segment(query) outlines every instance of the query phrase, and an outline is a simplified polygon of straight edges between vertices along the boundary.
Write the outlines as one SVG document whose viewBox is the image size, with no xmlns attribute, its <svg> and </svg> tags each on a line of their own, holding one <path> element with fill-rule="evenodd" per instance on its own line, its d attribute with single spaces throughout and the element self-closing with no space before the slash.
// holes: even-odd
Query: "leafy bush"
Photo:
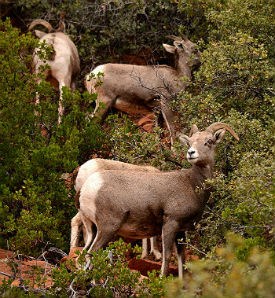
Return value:
<svg viewBox="0 0 275 298">
<path fill-rule="evenodd" d="M 244 239 L 239 236 L 230 233 L 227 237 L 227 245 L 223 247 L 217 248 L 215 253 L 212 257 L 210 256 L 205 260 L 200 260 L 187 264 L 187 268 L 190 270 L 190 274 L 186 275 L 184 283 L 181 281 L 173 281 L 168 284 L 166 297 L 173 297 L 177 298 L 182 297 L 214 297 L 274 297 L 275 291 L 275 267 L 270 252 L 258 248 L 253 245 L 249 247 Z M 245 257 L 240 259 L 239 254 L 243 255 L 246 250 Z"/>
<path fill-rule="evenodd" d="M 230 110 L 234 109 L 244 114 L 245 112 L 252 119 L 260 119 L 268 122 L 273 115 L 274 97 L 270 92 L 272 89 L 272 81 L 274 77 L 273 71 L 265 49 L 254 39 L 243 33 L 228 37 L 228 41 L 224 41 L 209 43 L 206 50 L 202 53 L 202 65 L 196 75 L 194 83 L 189 87 L 190 93 L 183 93 L 180 99 L 180 109 L 183 123 L 190 121 L 202 123 L 215 121 L 226 117 Z M 175 103 L 175 109 L 178 108 L 178 103 Z"/>
<path fill-rule="evenodd" d="M 114 243 L 109 245 L 105 251 L 101 249 L 96 252 L 92 252 L 91 257 L 91 262 L 92 266 L 91 270 L 85 271 L 82 270 L 78 271 L 73 283 L 74 290 L 75 289 L 88 292 L 91 297 L 127 297 L 131 296 L 150 297 L 163 297 L 164 293 L 164 283 L 169 279 L 165 278 L 157 278 L 156 272 L 152 272 L 147 279 L 142 279 L 139 272 L 131 271 L 128 267 L 126 257 L 131 246 L 130 244 L 125 244 L 122 238 Z"/>
<path fill-rule="evenodd" d="M 192 273 L 186 276 L 186 285 L 182 291 L 182 282 L 176 281 L 168 286 L 168 297 L 222 297 L 249 296 L 269 297 L 274 296 L 274 237 L 274 118 L 275 80 L 274 63 L 275 59 L 273 1 L 253 0 L 249 1 L 233 0 L 222 1 L 200 0 L 174 1 L 170 0 L 125 2 L 121 1 L 53 1 L 21 0 L 11 5 L 26 24 L 30 19 L 43 18 L 57 25 L 61 11 L 66 11 L 65 20 L 68 32 L 78 47 L 82 64 L 79 90 L 83 92 L 82 77 L 96 64 L 111 61 L 123 61 L 124 55 L 135 54 L 148 63 L 168 61 L 163 55 L 161 43 L 167 41 L 167 35 L 187 33 L 189 38 L 199 43 L 202 54 L 202 63 L 188 89 L 180 95 L 172 106 L 179 115 L 179 122 L 186 133 L 194 122 L 202 129 L 216 121 L 222 121 L 231 125 L 241 138 L 237 143 L 228 133 L 217 149 L 215 178 L 208 182 L 214 190 L 203 217 L 193 232 L 188 232 L 187 244 L 206 259 L 187 266 Z M 72 92 L 64 88 L 64 101 L 66 112 L 61 125 L 57 127 L 57 94 L 45 80 L 37 86 L 35 76 L 30 73 L 32 53 L 38 42 L 28 34 L 21 34 L 6 21 L 0 23 L 0 240 L 1 247 L 8 241 L 12 248 L 36 255 L 48 242 L 67 250 L 69 241 L 69 220 L 75 211 L 71 197 L 73 192 L 65 187 L 61 174 L 70 172 L 79 164 L 83 163 L 93 154 L 112 158 L 137 164 L 148 163 L 163 170 L 175 169 L 180 165 L 188 166 L 184 159 L 184 150 L 175 143 L 176 157 L 167 147 L 161 130 L 157 128 L 150 134 L 143 133 L 126 117 L 112 115 L 103 127 L 86 120 L 86 114 L 90 112 L 96 95 L 86 93 Z M 107 251 L 101 251 L 93 256 L 95 263 L 97 255 L 101 272 L 69 272 L 63 267 L 56 273 L 54 293 L 66 296 L 67 288 L 74 278 L 78 287 L 86 292 L 91 289 L 95 295 L 113 295 L 124 282 L 120 294 L 145 292 L 147 296 L 162 293 L 162 281 L 153 272 L 151 278 L 153 285 L 138 284 L 140 291 L 132 285 L 128 277 L 137 278 L 123 267 L 124 261 L 120 253 L 115 267 L 110 269 Z M 229 229 L 244 238 L 230 236 L 225 247 L 225 235 Z M 37 90 L 41 98 L 41 104 L 35 108 L 33 104 Z M 47 137 L 42 137 L 39 124 L 43 124 Z M 95 278 L 97 286 L 91 287 L 90 281 Z M 272 258 L 262 247 L 272 250 Z M 40 117 L 35 116 L 34 109 L 40 111 Z M 113 275 L 108 280 L 108 269 Z M 101 286 L 106 282 L 107 288 Z"/>
<path fill-rule="evenodd" d="M 68 297 L 68 295 L 75 297 L 81 296 L 90 297 L 163 297 L 165 293 L 164 286 L 172 277 L 159 277 L 156 271 L 149 273 L 147 278 L 142 278 L 141 274 L 137 271 L 132 271 L 129 269 L 126 257 L 129 253 L 131 249 L 131 245 L 126 243 L 121 239 L 107 246 L 106 250 L 101 249 L 91 254 L 91 268 L 87 270 L 75 268 L 74 264 L 70 261 L 66 264 L 62 264 L 59 268 L 47 269 L 47 276 L 50 273 L 53 283 L 50 289 L 45 288 L 43 281 L 43 273 L 45 279 L 45 272 L 41 272 L 41 275 L 36 274 L 37 285 L 41 284 L 41 288 L 37 290 L 32 288 L 27 281 L 22 281 L 21 289 L 11 290 L 8 286 L 12 280 L 9 280 L 0 287 L 0 291 L 1 297 L 8 297 L 13 294 L 20 298 L 24 293 L 28 297 Z M 85 261 L 84 254 L 80 254 L 79 261 L 84 267 Z M 70 272 L 66 267 L 67 264 L 71 268 Z"/>
<path fill-rule="evenodd" d="M 272 44 L 272 38 L 275 26 L 275 23 L 273 15 L 273 4 L 272 0 L 265 1 L 264 4 L 262 1 L 256 0 L 248 1 L 231 0 L 223 2 L 223 5 L 213 5 L 212 9 L 207 11 L 207 18 L 212 27 L 211 34 L 214 38 L 219 40 L 235 34 L 237 32 L 245 33 L 259 40 L 262 45 L 263 43 L 270 53 L 270 56 L 274 56 L 275 53 Z"/>
<path fill-rule="evenodd" d="M 108 133 L 110 137 L 110 152 L 115 159 L 135 164 L 150 164 L 161 169 L 166 170 L 175 168 L 181 164 L 181 156 L 178 157 L 174 156 L 170 149 L 164 141 L 162 141 L 163 131 L 157 126 L 152 133 L 144 133 L 130 120 L 126 116 L 120 117 L 117 115 L 112 115 L 108 117 L 107 122 L 110 128 Z"/>
<path fill-rule="evenodd" d="M 20 250 L 25 253 L 38 253 L 49 242 L 64 249 L 68 247 L 69 221 L 74 211 L 73 202 L 63 180 L 61 178 L 63 173 L 70 172 L 82 161 L 86 159 L 95 150 L 101 148 L 104 141 L 104 134 L 95 123 L 85 121 L 86 111 L 82 111 L 81 107 L 87 105 L 86 101 L 93 101 L 93 96 L 86 94 L 82 97 L 77 91 L 73 93 L 68 90 L 64 90 L 64 100 L 66 112 L 61 125 L 57 127 L 57 96 L 48 83 L 43 82 L 39 85 L 36 84 L 36 77 L 30 71 L 32 52 L 38 42 L 29 35 L 21 34 L 6 21 L 0 23 L 1 30 L 0 53 L 1 57 L 0 68 L 1 72 L 0 79 L 0 112 L 1 116 L 0 125 L 0 149 L 1 155 L 0 166 L 0 218 L 0 241 L 2 245 L 7 239 L 11 248 Z M 37 107 L 33 104 L 37 91 L 39 92 L 41 104 Z M 47 130 L 47 137 L 43 137 L 40 124 Z M 35 109 L 39 110 L 39 116 L 35 116 Z"/>
<path fill-rule="evenodd" d="M 273 248 L 274 226 L 274 212 L 275 208 L 274 193 L 274 178 L 275 164 L 273 159 L 269 154 L 252 151 L 245 154 L 240 162 L 239 169 L 235 171 L 233 176 L 229 184 L 229 189 L 231 197 L 234 203 L 232 207 L 230 206 L 230 202 L 227 202 L 227 206 L 222 213 L 222 217 L 229 223 L 230 221 L 231 229 L 236 232 L 247 237 L 261 237 Z M 253 160 L 253 168 L 251 165 L 251 160 Z"/>
<path fill-rule="evenodd" d="M 190 240 L 203 254 L 214 249 L 216 245 L 223 243 L 226 231 L 232 230 L 246 237 L 252 243 L 270 247 L 274 246 L 273 242 L 274 228 L 274 189 L 273 184 L 274 164 L 272 156 L 274 155 L 274 99 L 274 54 L 270 49 L 269 38 L 270 30 L 275 25 L 272 19 L 266 32 L 264 27 L 260 35 L 255 35 L 254 27 L 247 24 L 252 20 L 240 23 L 239 15 L 230 15 L 244 4 L 240 1 L 229 1 L 223 5 L 217 4 L 205 5 L 199 0 L 197 8 L 204 15 L 209 27 L 209 42 L 204 47 L 201 67 L 195 74 L 193 82 L 189 87 L 187 91 L 182 93 L 173 105 L 174 109 L 179 112 L 182 127 L 188 127 L 195 122 L 200 128 L 204 128 L 211 123 L 217 121 L 222 121 L 231 125 L 240 137 L 240 142 L 224 142 L 217 147 L 216 168 L 216 178 L 210 181 L 213 191 L 202 220 L 198 225 L 195 233 L 189 233 Z M 258 0 L 251 3 L 245 2 L 243 13 L 257 17 L 253 12 L 262 5 Z M 270 3 L 266 3 L 268 7 L 259 10 L 259 20 L 265 15 L 265 23 L 269 20 Z M 188 1 L 187 10 L 193 5 L 193 1 Z"/>
</svg>

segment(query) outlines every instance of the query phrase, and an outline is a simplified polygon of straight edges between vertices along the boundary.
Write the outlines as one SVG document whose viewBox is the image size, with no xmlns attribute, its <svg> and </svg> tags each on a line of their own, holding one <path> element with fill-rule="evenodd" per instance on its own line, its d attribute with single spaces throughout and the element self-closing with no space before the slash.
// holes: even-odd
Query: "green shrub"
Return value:
<svg viewBox="0 0 275 298">
<path fill-rule="evenodd" d="M 145 133 L 140 129 L 130 120 L 126 116 L 120 117 L 117 115 L 112 115 L 108 117 L 107 122 L 110 128 L 108 132 L 110 144 L 110 152 L 115 159 L 135 164 L 150 164 L 163 170 L 175 169 L 182 163 L 182 155 L 177 156 L 171 152 L 169 145 L 162 140 L 164 131 L 160 127 L 155 127 L 152 133 Z M 182 148 L 176 148 L 179 153 Z"/>
<path fill-rule="evenodd" d="M 271 264 L 272 258 L 260 246 L 274 251 L 274 110 L 274 62 L 275 58 L 273 34 L 275 26 L 273 14 L 273 1 L 248 1 L 234 0 L 222 1 L 200 0 L 177 1 L 167 0 L 126 3 L 122 1 L 52 1 L 22 0 L 11 4 L 23 21 L 44 17 L 57 26 L 60 12 L 66 11 L 65 19 L 68 32 L 78 47 L 82 64 L 79 90 L 83 91 L 83 76 L 96 64 L 120 60 L 126 54 L 140 54 L 148 62 L 167 61 L 160 44 L 167 41 L 167 35 L 187 33 L 189 38 L 199 43 L 202 54 L 202 65 L 194 74 L 192 83 L 174 102 L 173 107 L 180 117 L 179 121 L 185 134 L 195 122 L 202 130 L 214 121 L 222 121 L 231 125 L 241 138 L 238 143 L 227 133 L 227 141 L 220 144 L 217 149 L 215 177 L 209 182 L 213 190 L 202 219 L 194 232 L 188 232 L 188 245 L 206 260 L 188 265 L 193 274 L 187 276 L 184 291 L 180 280 L 167 287 L 170 297 L 253 297 L 253 291 L 260 297 L 274 296 L 274 268 Z M 61 174 L 69 172 L 92 156 L 103 156 L 137 164 L 150 164 L 166 171 L 188 165 L 184 160 L 185 150 L 176 142 L 175 147 L 176 157 L 163 140 L 164 132 L 157 127 L 151 134 L 142 132 L 126 117 L 112 115 L 103 127 L 85 118 L 92 110 L 96 95 L 90 95 L 86 92 L 71 92 L 64 87 L 64 103 L 66 112 L 61 125 L 57 127 L 57 103 L 58 95 L 45 80 L 37 86 L 35 76 L 30 72 L 32 53 L 38 42 L 28 34 L 22 34 L 10 25 L 9 21 L 0 22 L 0 239 L 1 247 L 7 243 L 14 249 L 37 256 L 48 242 L 67 250 L 69 242 L 69 222 L 75 212 L 72 198 L 73 192 L 65 187 Z M 96 295 L 114 295 L 115 291 L 123 295 L 130 292 L 139 295 L 156 296 L 162 292 L 163 281 L 154 273 L 136 288 L 130 283 L 129 276 L 136 280 L 122 265 L 125 261 L 119 255 L 117 267 L 110 269 L 107 252 L 102 250 L 93 256 L 101 271 L 87 272 L 68 272 L 64 267 L 55 273 L 56 286 L 51 294 L 66 297 L 68 287 L 73 280 L 77 281 L 77 289 L 90 290 Z M 228 229 L 242 235 L 243 239 L 231 237 L 224 249 L 215 253 L 217 246 L 223 246 Z M 33 104 L 37 90 L 40 94 L 41 104 L 35 108 Z M 15 292 L 19 298 L 21 291 L 12 289 L 5 292 L 7 297 Z M 43 124 L 48 136 L 42 137 L 39 124 Z M 96 279 L 97 286 L 91 288 L 90 281 Z M 35 116 L 34 110 L 39 111 L 40 117 Z M 107 267 L 113 275 L 109 278 Z M 107 288 L 101 287 L 106 282 Z"/>
<path fill-rule="evenodd" d="M 260 43 L 265 44 L 265 47 L 269 49 L 270 53 L 274 58 L 274 48 L 272 45 L 272 38 L 275 27 L 275 22 L 273 16 L 274 3 L 270 0 L 263 2 L 259 0 L 247 0 L 243 1 L 237 0 L 229 0 L 227 1 L 221 1 L 222 5 L 217 4 L 212 6 L 207 12 L 207 19 L 211 27 L 212 27 L 211 34 L 214 38 L 219 39 L 233 35 L 237 32 L 241 32 L 246 33 L 255 38 L 259 39 Z"/>
<path fill-rule="evenodd" d="M 1 116 L 0 123 L 0 180 L 0 242 L 9 241 L 10 248 L 19 250 L 24 253 L 38 254 L 48 242 L 67 250 L 70 223 L 70 219 L 75 211 L 72 199 L 62 177 L 63 173 L 72 172 L 74 168 L 104 144 L 104 135 L 98 125 L 86 120 L 86 114 L 91 107 L 83 109 L 93 101 L 95 96 L 85 93 L 82 97 L 78 91 L 72 93 L 64 87 L 64 101 L 66 112 L 61 125 L 57 126 L 58 95 L 54 91 L 49 84 L 43 81 L 40 85 L 37 85 L 35 76 L 30 71 L 32 52 L 38 42 L 29 35 L 19 34 L 18 30 L 12 27 L 8 21 L 0 23 L 0 72 L 0 112 Z M 35 108 L 34 102 L 38 90 L 41 104 Z M 47 131 L 47 138 L 41 135 L 40 123 Z M 40 113 L 37 117 L 34 112 L 35 109 Z"/>
<path fill-rule="evenodd" d="M 70 284 L 70 294 L 76 293 L 80 293 L 89 297 L 129 297 L 133 296 L 144 297 L 163 297 L 164 293 L 164 285 L 170 278 L 158 278 L 156 272 L 151 272 L 148 277 L 148 279 L 141 279 L 141 274 L 137 271 L 131 271 L 128 267 L 126 256 L 131 248 L 130 244 L 125 244 L 121 239 L 109 245 L 105 250 L 101 249 L 91 253 L 91 269 L 87 270 L 79 269 L 68 274 L 67 270 L 61 269 L 54 270 L 53 274 L 54 286 L 50 292 L 56 295 L 65 295 L 67 292 Z M 84 257 L 82 254 L 80 257 L 84 263 Z"/>
<path fill-rule="evenodd" d="M 180 97 L 178 102 L 174 103 L 174 108 L 180 110 L 181 120 L 183 128 L 190 121 L 204 124 L 219 120 L 224 119 L 232 109 L 246 115 L 251 119 L 255 118 L 267 123 L 273 116 L 274 102 L 274 98 L 269 91 L 272 87 L 273 73 L 270 60 L 264 47 L 251 37 L 242 33 L 228 37 L 228 41 L 223 41 L 210 43 L 202 55 L 202 64 L 198 72 L 196 73 L 194 83 L 189 87 L 190 93 L 183 93 Z"/>
<path fill-rule="evenodd" d="M 187 264 L 189 273 L 184 276 L 184 281 L 173 281 L 168 284 L 166 297 L 173 297 L 177 298 L 182 297 L 215 297 L 274 297 L 275 291 L 275 267 L 270 252 L 258 248 L 253 245 L 249 247 L 244 239 L 239 236 L 232 234 L 228 234 L 226 246 L 218 248 L 213 256 L 206 259 L 192 262 Z M 245 249 L 246 251 L 246 257 L 240 259 L 238 254 Z"/>
<path fill-rule="evenodd" d="M 274 177 L 275 165 L 274 160 L 269 154 L 252 151 L 245 154 L 240 162 L 239 169 L 235 171 L 233 176 L 229 184 L 229 189 L 231 197 L 234 203 L 232 208 L 230 202 L 227 202 L 227 206 L 222 213 L 222 217 L 231 224 L 231 229 L 236 232 L 247 237 L 262 237 L 272 248 L 274 244 L 274 215 L 275 209 L 274 190 Z M 253 167 L 251 164 L 251 160 L 253 160 Z"/>
</svg>

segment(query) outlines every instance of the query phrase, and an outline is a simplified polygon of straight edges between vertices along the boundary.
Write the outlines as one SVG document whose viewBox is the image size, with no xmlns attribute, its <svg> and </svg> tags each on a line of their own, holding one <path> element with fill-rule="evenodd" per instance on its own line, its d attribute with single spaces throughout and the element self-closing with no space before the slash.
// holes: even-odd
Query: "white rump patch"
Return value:
<svg viewBox="0 0 275 298">
<path fill-rule="evenodd" d="M 98 162 L 96 160 L 92 159 L 93 160 L 89 160 L 82 165 L 80 166 L 75 182 L 75 190 L 78 191 L 80 190 L 85 182 L 89 176 L 98 171 L 101 168 L 98 166 Z"/>
<path fill-rule="evenodd" d="M 100 65 L 98 66 L 93 70 L 92 69 L 92 73 L 95 74 L 93 75 L 97 77 L 100 72 L 101 74 L 105 72 L 105 65 Z"/>
<path fill-rule="evenodd" d="M 89 176 L 89 177 L 85 182 L 80 192 L 80 211 L 90 220 L 96 224 L 96 216 L 97 210 L 96 201 L 98 194 L 98 193 L 103 186 L 103 180 L 100 173 L 98 172 L 97 172 L 93 174 Z"/>
<path fill-rule="evenodd" d="M 84 198 L 88 198 L 88 199 L 96 196 L 98 192 L 101 188 L 103 185 L 103 180 L 100 172 L 96 172 L 89 176 L 85 182 L 84 183 L 81 189 L 81 197 Z"/>
<path fill-rule="evenodd" d="M 105 67 L 104 65 L 100 65 L 98 66 L 88 74 L 86 75 L 84 83 L 86 88 L 89 93 L 96 93 L 95 85 L 98 84 L 100 84 L 104 75 L 104 71 Z"/>
<path fill-rule="evenodd" d="M 85 76 L 85 78 L 86 84 L 90 82 L 91 80 L 95 78 L 95 79 L 99 77 L 102 77 L 102 72 L 104 75 L 105 67 L 104 65 L 100 65 L 98 66 Z"/>
</svg>

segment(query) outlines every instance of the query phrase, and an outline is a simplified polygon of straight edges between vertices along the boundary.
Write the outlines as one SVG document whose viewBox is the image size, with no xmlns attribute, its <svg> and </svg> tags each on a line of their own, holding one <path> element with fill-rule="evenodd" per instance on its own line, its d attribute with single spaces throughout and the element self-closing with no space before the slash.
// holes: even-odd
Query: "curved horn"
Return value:
<svg viewBox="0 0 275 298">
<path fill-rule="evenodd" d="M 56 32 L 64 32 L 65 30 L 65 24 L 63 20 L 60 20 L 58 28 L 57 27 Z"/>
<path fill-rule="evenodd" d="M 37 19 L 33 20 L 30 24 L 28 28 L 29 31 L 33 29 L 35 26 L 40 25 L 41 25 L 48 29 L 48 32 L 51 32 L 53 29 L 50 23 L 44 20 L 40 19 Z"/>
<path fill-rule="evenodd" d="M 168 35 L 167 38 L 169 38 L 175 41 L 182 41 L 182 38 L 179 37 L 174 35 Z"/>
<path fill-rule="evenodd" d="M 216 122 L 212 124 L 206 128 L 206 131 L 208 131 L 212 133 L 213 133 L 218 130 L 220 129 L 224 129 L 228 131 L 235 139 L 239 141 L 239 137 L 238 136 L 235 132 L 228 124 L 220 122 Z"/>
</svg>

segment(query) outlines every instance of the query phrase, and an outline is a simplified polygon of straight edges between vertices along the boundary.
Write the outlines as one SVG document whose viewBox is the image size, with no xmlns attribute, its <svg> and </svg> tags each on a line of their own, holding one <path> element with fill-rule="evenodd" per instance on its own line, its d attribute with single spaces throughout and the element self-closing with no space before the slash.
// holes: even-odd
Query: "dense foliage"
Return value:
<svg viewBox="0 0 275 298">
<path fill-rule="evenodd" d="M 186 133 L 194 122 L 202 129 L 214 121 L 222 121 L 231 125 L 240 137 L 240 142 L 234 142 L 230 136 L 218 147 L 215 179 L 209 181 L 213 191 L 202 220 L 193 232 L 188 233 L 187 246 L 202 259 L 187 266 L 191 273 L 183 285 L 178 280 L 168 284 L 167 297 L 254 297 L 254 292 L 260 297 L 274 297 L 274 271 L 275 213 L 274 164 L 275 50 L 275 30 L 274 1 L 249 0 L 199 0 L 175 1 L 171 0 L 145 1 L 54 1 L 20 0 L 11 6 L 10 15 L 15 19 L 20 19 L 22 33 L 7 21 L 0 22 L 0 246 L 14 249 L 26 254 L 38 255 L 49 244 L 68 251 L 70 220 L 75 213 L 72 190 L 65 185 L 63 176 L 95 154 L 137 164 L 149 163 L 163 170 L 179 168 L 179 164 L 188 166 L 184 160 L 183 148 L 176 144 L 175 153 L 170 151 L 163 140 L 163 132 L 158 126 L 151 134 L 140 131 L 126 115 L 111 115 L 103 127 L 86 119 L 86 112 L 91 111 L 95 95 L 89 95 L 82 86 L 83 76 L 94 66 L 102 62 L 117 61 L 130 61 L 133 56 L 146 63 L 169 62 L 161 48 L 163 42 L 169 42 L 166 36 L 185 34 L 193 41 L 198 43 L 202 53 L 200 68 L 195 72 L 192 83 L 173 103 L 173 109 L 179 114 L 179 124 Z M 25 31 L 29 21 L 36 18 L 43 18 L 57 25 L 61 14 L 65 14 L 67 31 L 77 45 L 81 60 L 81 72 L 78 91 L 65 90 L 65 102 L 66 114 L 61 125 L 57 127 L 57 94 L 46 81 L 37 86 L 35 76 L 30 72 L 32 52 L 38 41 Z M 85 289 L 87 280 L 96 277 L 79 275 L 79 282 Z M 41 105 L 37 108 L 33 104 L 37 91 L 41 96 Z M 47 137 L 42 136 L 39 124 L 43 123 Z M 60 278 L 71 280 L 76 276 L 64 274 Z M 152 284 L 157 284 L 156 278 L 152 276 Z M 106 289 L 106 296 L 114 294 Z M 120 281 L 127 283 L 122 275 Z M 135 290 L 129 285 L 132 294 Z M 227 235 L 228 231 L 236 233 Z"/>
<path fill-rule="evenodd" d="M 3 246 L 7 239 L 11 248 L 23 250 L 28 254 L 41 251 L 47 242 L 52 242 L 65 250 L 69 232 L 68 226 L 64 223 L 73 215 L 73 200 L 68 194 L 64 181 L 60 178 L 63 173 L 70 172 L 91 153 L 91 149 L 101 148 L 104 136 L 100 129 L 94 124 L 85 121 L 85 115 L 80 110 L 82 103 L 93 99 L 87 94 L 82 97 L 78 92 L 65 94 L 65 105 L 69 112 L 64 118 L 63 124 L 57 127 L 57 101 L 50 102 L 50 98 L 57 97 L 46 82 L 37 87 L 35 77 L 31 73 L 29 68 L 32 55 L 31 54 L 36 42 L 30 35 L 22 35 L 7 22 L 1 24 L 1 34 L 0 49 L 1 61 L 0 66 L 2 75 L 0 79 L 1 91 L 0 149 L 1 147 L 0 174 L 1 178 L 0 187 L 1 199 L 0 203 L 1 231 L 1 242 Z M 39 110 L 39 116 L 35 117 L 35 108 L 34 101 L 37 91 L 41 94 Z M 44 128 L 47 132 L 47 138 L 43 137 L 39 123 L 43 123 Z"/>
</svg>

